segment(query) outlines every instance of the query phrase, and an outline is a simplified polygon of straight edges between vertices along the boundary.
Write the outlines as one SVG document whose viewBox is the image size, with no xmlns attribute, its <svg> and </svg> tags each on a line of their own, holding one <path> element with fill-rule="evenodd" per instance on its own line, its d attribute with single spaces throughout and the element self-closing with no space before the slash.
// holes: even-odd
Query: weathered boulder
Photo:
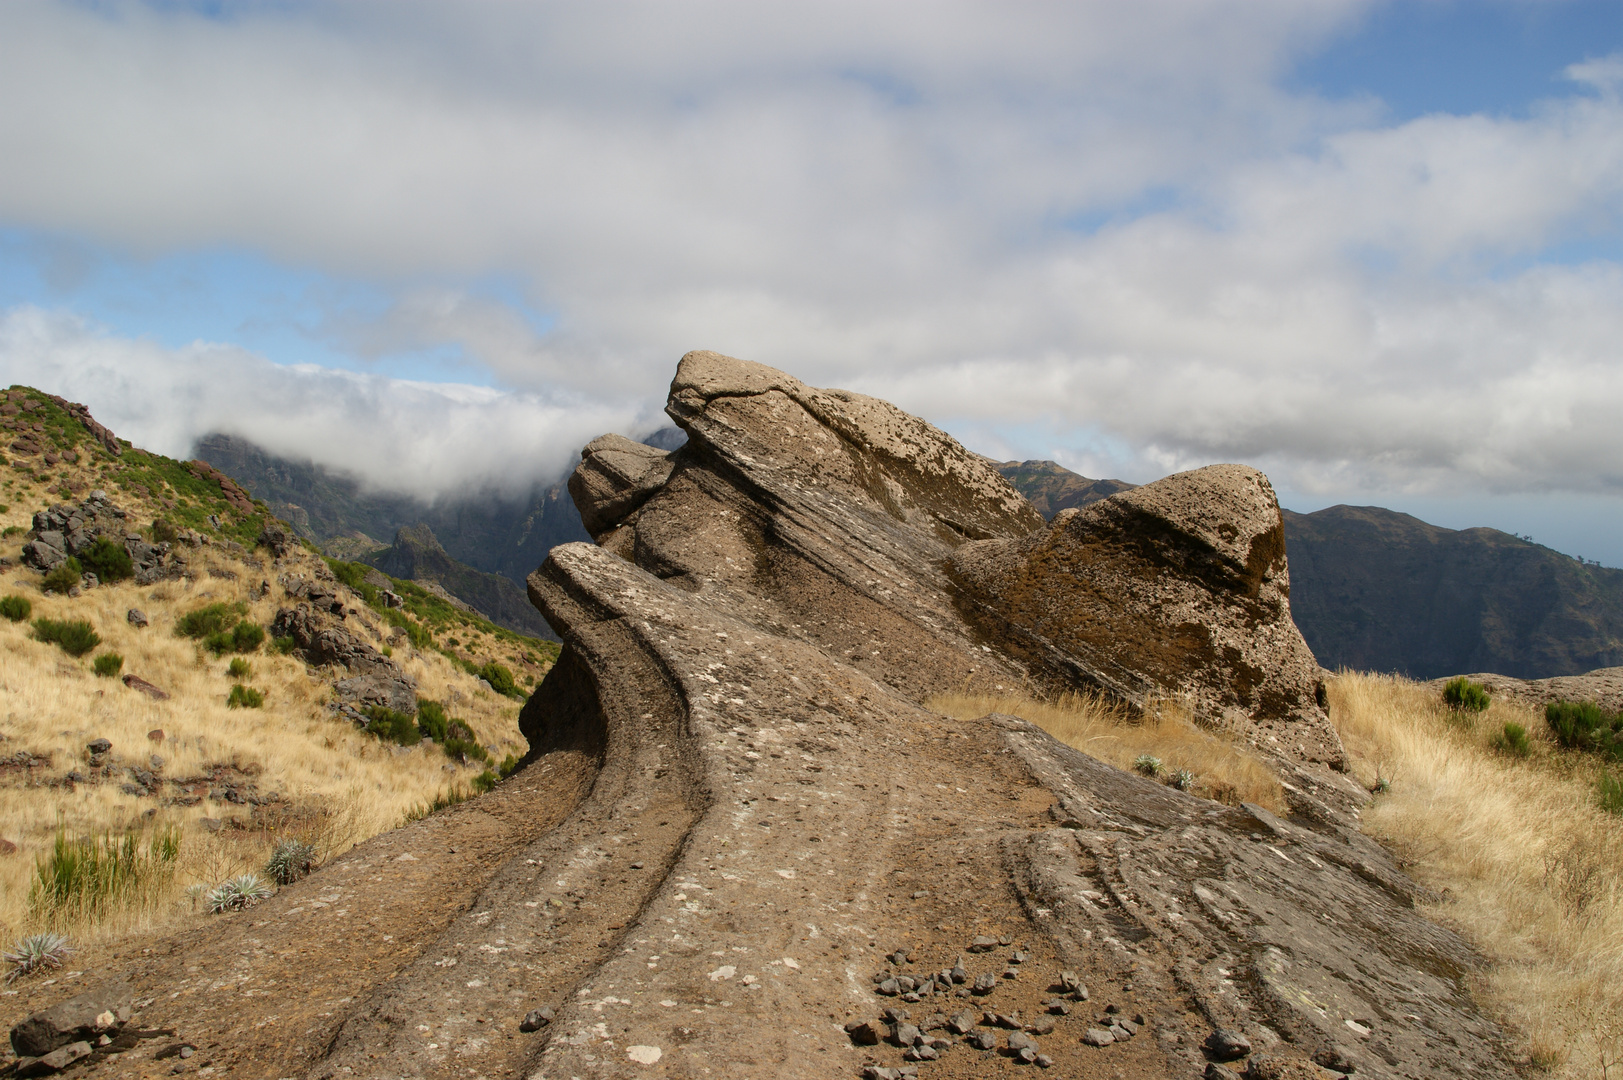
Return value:
<svg viewBox="0 0 1623 1080">
<path fill-rule="evenodd" d="M 297 547 L 298 540 L 281 521 L 269 519 L 256 540 L 258 545 L 266 549 L 273 558 L 282 558 Z"/>
<path fill-rule="evenodd" d="M 106 537 L 123 546 L 132 559 L 135 581 L 139 584 L 148 584 L 178 575 L 184 565 L 170 557 L 169 544 L 151 545 L 129 528 L 127 512 L 113 503 L 103 490 L 94 490 L 80 504 L 60 504 L 38 512 L 33 517 L 30 539 L 22 548 L 23 564 L 47 573 L 70 557 L 84 554 L 100 537 Z"/>
<path fill-rule="evenodd" d="M 1326 692 L 1317 663 L 1291 618 L 1283 523 L 1272 487 L 1262 473 L 1242 465 L 1217 465 L 1175 475 L 1060 514 L 1044 529 L 1020 540 L 988 540 L 964 545 L 949 559 L 968 617 L 1053 684 L 1090 684 L 1142 709 L 1156 698 L 1181 701 L 1199 723 L 1229 728 L 1268 753 L 1342 769 L 1345 755 L 1328 717 Z"/>
<path fill-rule="evenodd" d="M 674 465 L 669 454 L 654 447 L 614 434 L 597 437 L 582 450 L 582 463 L 569 478 L 568 487 L 572 498 L 581 512 L 584 525 L 598 542 L 669 479 Z"/>
<path fill-rule="evenodd" d="M 343 668 L 354 677 L 336 683 L 341 699 L 380 705 L 409 714 L 416 709 L 415 683 L 393 661 L 359 638 L 325 612 L 302 602 L 294 608 L 279 608 L 271 624 L 272 636 L 292 638 L 297 653 L 308 663 L 316 667 L 331 666 Z M 306 591 L 324 601 L 333 596 L 316 585 Z"/>
<path fill-rule="evenodd" d="M 120 981 L 102 985 L 34 1014 L 12 1027 L 10 1035 L 12 1049 L 21 1057 L 40 1057 L 71 1043 L 114 1032 L 130 1019 L 134 999 L 132 987 Z"/>
</svg>

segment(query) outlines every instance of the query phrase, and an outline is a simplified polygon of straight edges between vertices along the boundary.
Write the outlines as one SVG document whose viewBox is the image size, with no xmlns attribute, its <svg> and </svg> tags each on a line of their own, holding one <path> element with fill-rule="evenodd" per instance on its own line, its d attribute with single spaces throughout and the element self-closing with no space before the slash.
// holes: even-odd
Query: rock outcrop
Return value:
<svg viewBox="0 0 1623 1080">
<path fill-rule="evenodd" d="M 1557 676 L 1540 679 L 1521 679 L 1494 673 L 1473 673 L 1466 678 L 1484 685 L 1492 697 L 1501 697 L 1541 709 L 1548 704 L 1561 701 L 1592 702 L 1609 712 L 1623 712 L 1623 667 L 1606 667 L 1578 675 Z M 1440 694 L 1448 679 L 1441 678 L 1429 682 Z"/>
<path fill-rule="evenodd" d="M 995 555 L 1011 565 L 1043 543 L 1101 542 L 1110 520 L 1126 530 L 1109 566 L 1133 590 L 1138 559 L 1160 558 L 1165 583 L 1208 590 L 1235 648 L 1257 648 L 1234 613 L 1283 595 L 1284 568 L 1268 541 L 1268 494 L 1256 474 L 1230 473 L 1210 503 L 1197 482 L 1106 509 L 1082 538 L 1056 535 L 993 467 L 920 420 L 865 396 L 812 388 L 769 368 L 700 352 L 682 360 L 667 408 L 690 438 L 669 456 L 596 440 L 573 487 L 602 544 L 561 544 L 528 579 L 530 597 L 566 643 L 520 718 L 532 751 L 524 769 L 486 796 L 373 840 L 241 919 L 208 926 L 230 980 L 193 972 L 195 949 L 174 949 L 168 983 L 140 982 L 152 1024 L 194 1012 L 235 1076 L 376 1077 L 987 1077 L 1019 1075 L 1025 1061 L 1064 1076 L 1200 1077 L 1220 1059 L 1239 1074 L 1309 1076 L 1319 1060 L 1370 1078 L 1505 1075 L 1512 1065 L 1466 989 L 1475 958 L 1462 942 L 1415 911 L 1418 890 L 1345 811 L 1362 793 L 1308 752 L 1286 748 L 1291 816 L 1210 802 L 1102 764 L 1010 716 L 954 720 L 924 706 L 927 694 L 968 684 L 1085 678 L 1036 654 L 1033 632 L 990 634 L 979 610 L 1001 602 L 987 575 Z M 324 984 L 307 977 L 310 934 L 374 934 L 386 962 L 335 966 Z M 474 875 L 465 897 L 399 915 L 401 894 L 429 876 Z M 531 806 L 525 835 L 496 845 L 480 830 L 481 807 Z M 285 1028 L 243 1022 L 269 992 Z M 1146 624 L 1202 617 L 1192 611 L 1143 610 Z M 1134 676 L 1172 681 L 1160 659 Z M 1253 633 L 1266 637 L 1272 614 L 1258 609 Z"/>
<path fill-rule="evenodd" d="M 386 707 L 410 715 L 417 708 L 416 685 L 397 664 L 344 627 L 345 607 L 332 582 L 291 577 L 281 582 L 285 593 L 296 605 L 278 609 L 271 626 L 272 636 L 290 638 L 297 654 L 313 667 L 335 667 L 348 673 L 348 677 L 337 680 L 334 686 L 342 700 Z"/>
<path fill-rule="evenodd" d="M 185 571 L 185 562 L 175 554 L 170 543 L 149 544 L 137 532 L 126 511 L 112 503 L 105 491 L 95 490 L 79 504 L 60 504 L 34 514 L 28 540 L 22 547 L 23 564 L 47 573 L 67 560 L 87 552 L 99 538 L 106 537 L 121 545 L 131 558 L 137 584 L 150 584 L 163 579 L 177 577 Z"/>
<path fill-rule="evenodd" d="M 1242 465 L 1217 465 L 1179 474 L 1058 514 L 1047 528 L 1020 540 L 990 540 L 964 545 L 949 561 L 967 613 L 987 634 L 1026 660 L 1048 683 L 1093 685 L 1141 709 L 1158 697 L 1185 702 L 1198 722 L 1235 731 L 1261 750 L 1307 763 L 1344 767 L 1344 752 L 1326 711 L 1327 695 L 1318 664 L 1291 618 L 1284 529 L 1277 501 L 1266 476 Z"/>
</svg>

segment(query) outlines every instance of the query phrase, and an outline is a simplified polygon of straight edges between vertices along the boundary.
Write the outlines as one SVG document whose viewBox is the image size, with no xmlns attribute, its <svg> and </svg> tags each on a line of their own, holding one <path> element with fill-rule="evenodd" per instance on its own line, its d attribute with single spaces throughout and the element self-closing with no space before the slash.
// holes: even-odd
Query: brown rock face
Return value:
<svg viewBox="0 0 1623 1080">
<path fill-rule="evenodd" d="M 1266 751 L 1299 761 L 1342 768 L 1345 754 L 1329 721 L 1319 667 L 1291 618 L 1283 522 L 1268 478 L 1244 465 L 1217 465 L 1176 475 L 1058 515 L 1046 529 L 1019 540 L 991 540 L 965 545 L 949 561 L 969 617 L 1052 682 L 1091 684 L 1140 707 L 1157 697 L 1184 700 L 1199 722 L 1228 727 Z"/>
<path fill-rule="evenodd" d="M 1295 1064 L 1322 1053 L 1370 1078 L 1509 1075 L 1511 1066 L 1465 988 L 1475 959 L 1464 944 L 1414 911 L 1417 889 L 1338 806 L 1359 796 L 1350 782 L 1320 767 L 1292 772 L 1290 821 L 1258 808 L 1219 805 L 1108 766 L 1009 716 L 957 721 L 922 706 L 925 695 L 972 680 L 1015 682 L 1050 662 L 1027 639 L 989 636 L 946 571 L 950 560 L 1016 554 L 1052 535 L 991 466 L 928 425 L 872 398 L 811 388 L 770 369 L 702 352 L 683 358 L 668 406 L 691 440 L 669 456 L 607 438 L 589 447 L 573 488 L 603 545 L 561 544 L 528 580 L 530 598 L 566 642 L 561 657 L 520 714 L 532 751 L 527 767 L 485 795 L 372 840 L 240 917 L 221 917 L 126 963 L 149 1025 L 170 1024 L 233 1077 L 827 1078 L 915 1074 L 947 1080 L 1030 1076 L 1040 1053 L 1051 1076 L 1199 1077 L 1209 1062 L 1202 1046 L 1217 1027 L 1255 1054 Z M 1264 526 L 1270 494 L 1238 472 L 1213 498 L 1186 484 L 1116 507 L 1119 549 L 1156 562 L 1165 586 L 1199 580 L 1219 604 L 1256 612 L 1261 636 L 1284 579 Z M 1236 615 L 1214 637 L 1250 649 Z M 196 972 L 230 971 L 228 988 Z"/>
</svg>

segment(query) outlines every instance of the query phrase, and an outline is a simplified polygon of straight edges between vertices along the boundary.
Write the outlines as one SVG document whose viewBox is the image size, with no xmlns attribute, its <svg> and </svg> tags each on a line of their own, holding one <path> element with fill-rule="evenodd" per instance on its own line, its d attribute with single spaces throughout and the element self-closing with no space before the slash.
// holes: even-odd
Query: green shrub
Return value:
<svg viewBox="0 0 1623 1080">
<path fill-rule="evenodd" d="M 77 657 L 85 655 L 101 643 L 101 639 L 88 621 L 82 620 L 65 621 L 42 618 L 33 621 L 34 638 L 42 642 L 55 644 L 71 655 Z"/>
<path fill-rule="evenodd" d="M 370 605 L 375 605 L 378 598 L 377 588 L 363 580 L 372 568 L 364 564 L 344 561 L 336 559 L 325 559 L 335 578 L 358 594 Z"/>
<path fill-rule="evenodd" d="M 123 580 L 133 576 L 134 570 L 132 559 L 123 546 L 107 536 L 100 536 L 95 539 L 88 551 L 82 553 L 81 561 L 90 572 L 95 574 L 100 582 L 107 583 Z"/>
<path fill-rule="evenodd" d="M 500 778 L 492 771 L 488 769 L 472 779 L 472 787 L 480 794 L 487 793 L 495 787 Z"/>
<path fill-rule="evenodd" d="M 288 838 L 279 842 L 274 849 L 265 867 L 265 875 L 280 886 L 292 884 L 309 873 L 315 860 L 316 850 L 313 845 L 303 840 Z"/>
<path fill-rule="evenodd" d="M 1611 773 L 1602 775 L 1597 783 L 1597 793 L 1599 804 L 1604 811 L 1615 815 L 1623 816 L 1623 778 Z"/>
<path fill-rule="evenodd" d="M 0 957 L 10 967 L 5 980 L 8 984 L 21 977 L 25 977 L 39 971 L 59 969 L 72 950 L 66 937 L 58 934 L 46 932 L 22 938 Z"/>
<path fill-rule="evenodd" d="M 292 653 L 296 650 L 297 646 L 295 639 L 291 636 L 281 636 L 273 639 L 273 648 L 276 653 L 283 655 L 287 655 Z"/>
<path fill-rule="evenodd" d="M 173 543 L 178 539 L 178 530 L 174 524 L 163 518 L 153 520 L 151 529 L 154 544 Z"/>
<path fill-rule="evenodd" d="M 369 719 L 365 729 L 382 740 L 392 741 L 404 746 L 413 746 L 421 741 L 421 734 L 416 723 L 410 715 L 380 706 L 369 706 L 363 712 Z"/>
<path fill-rule="evenodd" d="M 264 698 L 261 692 L 241 684 L 234 684 L 228 696 L 227 703 L 228 708 L 261 708 L 264 703 Z"/>
<path fill-rule="evenodd" d="M 514 773 L 520 765 L 522 759 L 513 754 L 509 753 L 504 759 L 500 765 L 498 770 L 501 778 L 505 779 Z"/>
<path fill-rule="evenodd" d="M 441 703 L 429 700 L 421 700 L 418 705 L 417 724 L 422 737 L 427 738 L 436 743 L 442 743 L 446 740 L 449 719 Z"/>
<path fill-rule="evenodd" d="M 31 603 L 27 598 L 16 595 L 9 595 L 0 600 L 0 614 L 13 623 L 26 620 L 30 616 L 32 609 Z"/>
<path fill-rule="evenodd" d="M 66 594 L 79 585 L 83 574 L 83 567 L 76 558 L 70 557 L 45 575 L 42 585 L 45 591 Z"/>
<path fill-rule="evenodd" d="M 1608 713 L 1593 702 L 1563 702 L 1550 703 L 1546 707 L 1546 719 L 1558 743 L 1565 748 L 1602 753 L 1623 760 L 1623 714 Z"/>
<path fill-rule="evenodd" d="M 1464 676 L 1459 676 L 1447 681 L 1443 691 L 1443 697 L 1445 704 L 1454 709 L 1472 712 L 1482 712 L 1490 706 L 1490 696 L 1484 684 L 1472 682 Z"/>
<path fill-rule="evenodd" d="M 162 904 L 174 875 L 182 838 L 177 828 L 159 829 L 143 845 L 141 836 L 133 832 L 69 839 L 65 830 L 59 828 L 52 851 L 38 861 L 27 904 L 34 918 L 48 925 L 63 925 L 81 920 L 99 921 L 120 908 L 150 909 Z"/>
<path fill-rule="evenodd" d="M 188 612 L 176 621 L 176 635 L 198 639 L 206 639 L 213 635 L 227 632 L 247 611 L 246 605 L 239 602 L 219 602 Z"/>
<path fill-rule="evenodd" d="M 511 670 L 499 662 L 492 660 L 477 669 L 476 674 L 487 682 L 497 693 L 510 697 L 520 697 L 524 696 L 518 690 Z"/>
<path fill-rule="evenodd" d="M 490 765 L 491 761 L 488 751 L 475 739 L 452 735 L 444 739 L 442 748 L 447 757 L 465 764 L 475 760 Z"/>
<path fill-rule="evenodd" d="M 227 671 L 228 676 L 234 679 L 242 679 L 251 677 L 251 668 L 247 661 L 240 657 L 236 657 L 229 663 Z"/>
<path fill-rule="evenodd" d="M 251 652 L 257 649 L 265 637 L 264 629 L 244 619 L 237 622 L 231 630 L 213 633 L 204 638 L 204 647 L 218 657 L 228 652 Z"/>
<path fill-rule="evenodd" d="M 1526 728 L 1518 723 L 1505 722 L 1501 731 L 1492 736 L 1491 743 L 1495 750 L 1517 757 L 1527 757 L 1532 752 Z"/>
<path fill-rule="evenodd" d="M 97 656 L 93 662 L 93 669 L 96 676 L 112 678 L 118 675 L 123 665 L 123 657 L 117 653 L 108 652 Z"/>
</svg>

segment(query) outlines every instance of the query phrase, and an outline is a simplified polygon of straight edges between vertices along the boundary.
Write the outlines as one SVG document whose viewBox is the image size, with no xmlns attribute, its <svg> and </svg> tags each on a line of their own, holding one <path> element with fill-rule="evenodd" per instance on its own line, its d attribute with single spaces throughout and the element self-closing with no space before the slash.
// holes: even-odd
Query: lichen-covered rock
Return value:
<svg viewBox="0 0 1623 1080">
<path fill-rule="evenodd" d="M 1160 698 L 1186 703 L 1198 722 L 1227 727 L 1266 751 L 1302 762 L 1344 767 L 1344 751 L 1328 717 L 1320 668 L 1291 618 L 1283 523 L 1273 490 L 1264 474 L 1242 465 L 1217 465 L 1175 475 L 1059 515 L 1042 531 L 1018 540 L 991 540 L 965 545 L 949 561 L 969 617 L 1055 683 L 1092 685 L 1141 708 Z"/>
</svg>

